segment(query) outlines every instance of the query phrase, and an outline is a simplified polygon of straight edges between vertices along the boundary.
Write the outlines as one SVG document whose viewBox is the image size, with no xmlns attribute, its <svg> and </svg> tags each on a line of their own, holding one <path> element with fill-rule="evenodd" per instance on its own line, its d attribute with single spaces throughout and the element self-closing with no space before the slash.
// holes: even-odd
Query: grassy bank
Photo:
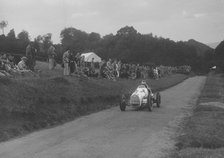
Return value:
<svg viewBox="0 0 224 158">
<path fill-rule="evenodd" d="M 181 136 L 178 137 L 178 142 L 177 144 L 178 150 L 170 157 L 175 158 L 223 158 L 224 156 L 224 108 L 223 100 L 224 90 L 224 74 L 217 74 L 209 73 L 208 77 L 203 90 L 196 106 L 193 112 L 193 115 L 186 119 Z"/>
<path fill-rule="evenodd" d="M 74 77 L 75 76 L 63 77 L 62 78 L 60 68 L 50 72 L 43 71 L 40 77 L 21 77 L 16 79 L 0 78 L 0 141 L 4 141 L 16 136 L 22 135 L 40 129 L 57 125 L 69 121 L 73 120 L 78 117 L 102 110 L 114 106 L 116 106 L 119 101 L 121 93 L 131 93 L 142 80 L 125 80 L 121 79 L 116 82 L 104 79 L 98 79 L 90 78 L 90 79 Z M 168 88 L 181 82 L 188 77 L 185 75 L 176 74 L 157 80 L 148 80 L 154 91 Z"/>
</svg>

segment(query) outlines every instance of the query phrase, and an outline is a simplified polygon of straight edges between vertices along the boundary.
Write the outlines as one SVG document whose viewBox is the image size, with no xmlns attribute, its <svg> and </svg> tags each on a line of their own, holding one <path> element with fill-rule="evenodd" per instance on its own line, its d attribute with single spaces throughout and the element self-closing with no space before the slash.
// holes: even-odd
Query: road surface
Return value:
<svg viewBox="0 0 224 158">
<path fill-rule="evenodd" d="M 140 111 L 136 111 L 129 108 L 125 112 L 121 112 L 118 107 L 102 111 L 97 113 L 82 117 L 73 121 L 57 127 L 36 132 L 35 132 L 24 137 L 1 143 L 0 146 L 0 158 L 148 158 L 154 158 L 162 156 L 169 150 L 174 147 L 174 141 L 170 138 L 173 131 L 171 126 L 177 124 L 177 120 L 184 112 L 184 108 L 188 107 L 197 97 L 205 81 L 205 77 L 201 77 L 197 77 L 189 78 L 182 83 L 176 86 L 166 90 L 161 93 L 162 99 L 162 103 L 161 108 L 154 108 L 152 112 L 148 112 L 147 109 Z"/>
</svg>

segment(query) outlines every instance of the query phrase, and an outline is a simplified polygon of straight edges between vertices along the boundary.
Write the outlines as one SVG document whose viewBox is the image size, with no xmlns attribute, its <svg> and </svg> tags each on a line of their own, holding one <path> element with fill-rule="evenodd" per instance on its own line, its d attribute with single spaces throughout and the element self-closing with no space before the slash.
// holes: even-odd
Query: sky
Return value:
<svg viewBox="0 0 224 158">
<path fill-rule="evenodd" d="M 9 30 L 14 29 L 16 34 L 24 30 L 28 31 L 32 40 L 39 35 L 43 35 L 47 33 L 52 33 L 52 41 L 55 43 L 60 43 L 60 32 L 67 27 L 72 27 L 87 32 L 87 33 L 96 32 L 103 36 L 111 33 L 115 34 L 121 28 L 125 26 L 133 26 L 139 33 L 146 34 L 153 33 L 151 34 L 177 41 L 185 41 L 190 39 L 194 39 L 204 43 L 210 43 L 224 41 L 224 0 L 0 0 L 0 21 L 4 20 L 8 21 L 8 25 L 5 29 L 5 34 L 9 33 Z"/>
</svg>

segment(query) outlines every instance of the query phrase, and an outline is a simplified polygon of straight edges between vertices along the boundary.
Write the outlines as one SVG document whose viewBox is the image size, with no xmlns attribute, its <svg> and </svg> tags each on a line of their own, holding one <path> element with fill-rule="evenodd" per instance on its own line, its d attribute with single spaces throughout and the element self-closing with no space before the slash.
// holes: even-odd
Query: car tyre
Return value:
<svg viewBox="0 0 224 158">
<path fill-rule="evenodd" d="M 161 102 L 161 97 L 160 93 L 157 93 L 156 96 L 156 104 L 159 109 Z"/>
<path fill-rule="evenodd" d="M 153 108 L 153 100 L 150 96 L 148 97 L 147 106 L 149 111 L 151 112 Z"/>
</svg>

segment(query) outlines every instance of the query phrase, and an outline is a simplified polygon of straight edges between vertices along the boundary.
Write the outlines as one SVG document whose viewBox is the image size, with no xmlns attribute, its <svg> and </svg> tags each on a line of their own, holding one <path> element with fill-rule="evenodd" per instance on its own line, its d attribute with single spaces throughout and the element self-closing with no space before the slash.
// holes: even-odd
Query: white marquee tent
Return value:
<svg viewBox="0 0 224 158">
<path fill-rule="evenodd" d="M 101 58 L 93 52 L 87 52 L 89 53 L 84 53 L 80 55 L 83 56 L 84 56 L 84 61 L 87 62 L 91 62 L 93 58 L 94 60 L 94 62 L 101 62 Z"/>
</svg>

